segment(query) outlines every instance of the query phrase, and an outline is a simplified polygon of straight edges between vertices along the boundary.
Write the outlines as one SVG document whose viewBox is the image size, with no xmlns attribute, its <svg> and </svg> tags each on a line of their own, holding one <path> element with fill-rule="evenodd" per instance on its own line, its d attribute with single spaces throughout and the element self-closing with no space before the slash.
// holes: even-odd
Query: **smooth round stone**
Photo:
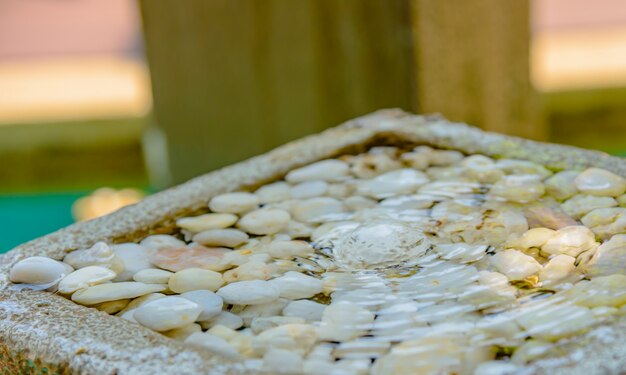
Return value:
<svg viewBox="0 0 626 375">
<path fill-rule="evenodd" d="M 129 305 L 130 299 L 124 299 L 120 300 L 105 302 L 99 304 L 93 305 L 93 307 L 108 314 L 115 314 L 121 311 Z"/>
<path fill-rule="evenodd" d="M 245 192 L 234 192 L 219 195 L 212 198 L 209 203 L 209 207 L 213 212 L 222 213 L 229 213 L 238 214 L 247 212 L 256 209 L 261 201 L 258 196 L 254 194 Z"/>
<path fill-rule="evenodd" d="M 58 286 L 59 293 L 64 294 L 74 293 L 77 290 L 109 281 L 116 277 L 116 273 L 107 268 L 100 266 L 87 266 L 89 267 L 82 268 L 71 273 L 62 279 Z"/>
<path fill-rule="evenodd" d="M 516 322 L 534 338 L 550 341 L 555 341 L 561 338 L 571 336 L 588 328 L 596 322 L 591 311 L 587 308 L 565 303 L 555 303 L 549 304 L 549 300 L 547 303 L 539 303 L 534 306 L 529 306 L 524 310 L 520 311 L 515 317 Z"/>
<path fill-rule="evenodd" d="M 295 219 L 301 222 L 320 222 L 333 217 L 333 215 L 340 214 L 346 211 L 343 203 L 334 198 L 326 197 L 317 197 L 297 202 L 294 207 L 292 212 Z"/>
<path fill-rule="evenodd" d="M 541 248 L 541 251 L 548 254 L 553 255 L 563 254 L 575 257 L 581 253 L 591 248 L 596 244 L 593 232 L 585 226 L 570 226 L 559 229 Z"/>
<path fill-rule="evenodd" d="M 560 205 L 563 211 L 575 219 L 580 219 L 588 213 L 596 209 L 614 207 L 618 205 L 618 201 L 611 197 L 580 194 L 572 197 Z"/>
<path fill-rule="evenodd" d="M 263 373 L 274 374 L 298 374 L 303 372 L 303 360 L 302 355 L 288 350 L 276 349 L 270 349 L 264 355 L 261 369 Z"/>
<path fill-rule="evenodd" d="M 626 274 L 626 234 L 619 234 L 614 236 L 609 240 L 600 245 L 587 267 L 586 273 L 592 277 L 609 275 L 614 274 Z"/>
<path fill-rule="evenodd" d="M 153 268 L 150 258 L 155 251 L 133 243 L 126 243 L 112 246 L 112 250 L 115 254 L 123 263 L 124 269 L 113 281 L 115 282 L 132 280 L 133 275 L 144 269 Z"/>
<path fill-rule="evenodd" d="M 280 315 L 282 311 L 286 306 L 288 304 L 288 300 L 284 299 L 279 299 L 266 303 L 246 306 L 238 315 L 243 319 L 245 325 L 251 325 L 251 320 L 257 317 L 267 317 Z"/>
<path fill-rule="evenodd" d="M 342 161 L 334 159 L 329 159 L 316 162 L 311 164 L 291 171 L 285 176 L 285 180 L 290 183 L 297 183 L 314 180 L 322 180 L 329 181 L 338 180 L 348 175 L 349 173 L 349 165 Z"/>
<path fill-rule="evenodd" d="M 141 282 L 149 284 L 167 284 L 170 278 L 173 273 L 165 270 L 150 268 L 139 271 L 133 277 L 133 281 Z"/>
<path fill-rule="evenodd" d="M 222 297 L 225 303 L 241 305 L 255 305 L 269 303 L 279 298 L 280 292 L 279 288 L 267 281 L 259 280 L 252 280 L 250 281 L 242 281 L 229 284 L 218 290 L 217 294 Z"/>
<path fill-rule="evenodd" d="M 186 344 L 196 346 L 215 354 L 223 356 L 230 359 L 240 359 L 241 357 L 237 350 L 224 339 L 223 338 L 207 333 L 197 332 L 190 335 L 185 341 Z"/>
<path fill-rule="evenodd" d="M 165 298 L 167 296 L 162 293 L 150 293 L 139 297 L 132 300 L 118 315 L 123 314 L 129 311 L 134 310 L 143 305 L 147 303 L 161 298 Z"/>
<path fill-rule="evenodd" d="M 185 326 L 194 323 L 202 311 L 202 307 L 196 303 L 186 298 L 172 296 L 168 296 L 145 304 L 137 309 L 134 313 L 135 320 L 142 325 L 156 331 L 166 331 Z"/>
<path fill-rule="evenodd" d="M 207 329 L 219 325 L 235 330 L 240 328 L 244 325 L 243 319 L 239 316 L 230 312 L 226 311 L 222 311 L 220 314 L 208 320 L 204 321 L 199 321 L 203 329 Z"/>
<path fill-rule="evenodd" d="M 301 324 L 305 323 L 305 319 L 297 317 L 275 316 L 273 317 L 261 317 L 253 318 L 251 322 L 250 327 L 255 334 L 265 331 L 272 328 L 287 324 Z"/>
<path fill-rule="evenodd" d="M 321 196 L 328 190 L 328 184 L 326 181 L 318 180 L 313 180 L 300 183 L 292 187 L 290 193 L 292 198 L 299 199 L 303 199 Z"/>
<path fill-rule="evenodd" d="M 102 266 L 109 268 L 118 274 L 124 270 L 124 265 L 121 259 L 116 256 L 110 246 L 103 242 L 99 242 L 90 247 L 92 248 L 77 250 L 66 255 L 63 262 L 77 269 L 95 265 Z"/>
<path fill-rule="evenodd" d="M 176 225 L 191 232 L 196 233 L 211 229 L 223 229 L 231 226 L 239 219 L 236 215 L 228 213 L 210 213 L 192 217 L 181 218 L 176 221 Z"/>
<path fill-rule="evenodd" d="M 323 281 L 311 276 L 306 275 L 299 272 L 289 271 L 282 276 L 271 280 L 270 283 L 279 289 L 281 298 L 294 299 L 300 299 L 309 298 L 323 291 Z"/>
<path fill-rule="evenodd" d="M 277 182 L 262 186 L 253 193 L 258 196 L 261 203 L 273 203 L 288 200 L 290 196 L 291 185 L 283 181 L 279 181 Z"/>
<path fill-rule="evenodd" d="M 180 294 L 181 297 L 188 299 L 202 307 L 202 311 L 199 316 L 197 320 L 202 321 L 210 319 L 218 315 L 222 312 L 223 302 L 222 298 L 214 293 L 210 291 L 206 290 L 195 290 Z"/>
<path fill-rule="evenodd" d="M 412 169 L 407 168 L 384 173 L 370 180 L 364 180 L 357 188 L 357 193 L 380 199 L 403 194 L 410 194 L 416 191 L 418 187 L 425 184 L 429 181 L 428 177 L 422 172 Z"/>
<path fill-rule="evenodd" d="M 587 194 L 601 196 L 611 196 L 615 197 L 625 193 L 626 191 L 626 179 L 606 170 L 597 168 L 589 168 L 576 177 L 575 182 L 576 187 L 582 192 Z"/>
<path fill-rule="evenodd" d="M 41 257 L 37 256 L 23 259 L 15 264 L 11 269 L 9 275 L 9 280 L 14 283 L 21 283 L 37 285 L 45 285 L 58 282 L 66 275 L 73 271 L 71 266 L 47 257 Z"/>
<path fill-rule="evenodd" d="M 540 198 L 545 192 L 545 187 L 539 176 L 535 175 L 510 175 L 504 177 L 496 182 L 491 188 L 490 193 L 495 196 L 509 201 L 522 203 L 534 201 Z"/>
<path fill-rule="evenodd" d="M 199 245 L 191 245 L 178 248 L 167 248 L 157 251 L 151 258 L 152 263 L 157 266 L 164 269 L 175 272 L 189 268 L 200 268 L 218 271 L 224 269 L 222 262 L 224 256 L 232 252 L 232 250 L 227 248 L 210 248 Z"/>
<path fill-rule="evenodd" d="M 151 249 L 158 250 L 165 248 L 178 247 L 185 246 L 186 244 L 185 242 L 173 236 L 164 234 L 160 234 L 156 235 L 151 235 L 143 239 L 140 243 L 141 246 Z"/>
<path fill-rule="evenodd" d="M 169 289 L 177 293 L 182 293 L 197 290 L 206 290 L 215 291 L 224 284 L 224 281 L 221 274 L 217 272 L 209 270 L 197 268 L 192 268 L 179 271 L 173 274 L 169 279 L 168 285 Z"/>
<path fill-rule="evenodd" d="M 511 280 L 521 280 L 540 271 L 542 267 L 532 256 L 529 256 L 517 250 L 509 249 L 498 252 L 490 258 L 491 264 L 500 272 L 506 275 Z"/>
<path fill-rule="evenodd" d="M 314 254 L 314 249 L 305 241 L 274 241 L 268 245 L 267 250 L 268 254 L 275 258 L 284 259 L 291 259 L 295 257 L 304 257 Z"/>
<path fill-rule="evenodd" d="M 542 270 L 539 273 L 539 279 L 542 283 L 542 286 L 547 287 L 556 284 L 558 281 L 566 279 L 571 276 L 575 276 L 574 272 L 576 268 L 575 263 L 576 259 L 570 256 L 561 254 L 552 258 L 544 265 Z"/>
<path fill-rule="evenodd" d="M 229 283 L 238 281 L 253 280 L 266 280 L 270 278 L 272 270 L 268 265 L 262 262 L 254 261 L 250 261 L 234 269 L 228 271 L 223 274 L 224 280 Z"/>
<path fill-rule="evenodd" d="M 313 301 L 307 300 L 298 300 L 289 302 L 287 306 L 283 309 L 282 314 L 289 317 L 296 317 L 304 319 L 308 322 L 313 322 L 320 321 L 322 317 L 323 312 L 327 306 Z"/>
<path fill-rule="evenodd" d="M 193 236 L 193 241 L 206 246 L 227 247 L 232 248 L 236 247 L 246 242 L 249 238 L 248 234 L 237 229 L 231 228 L 225 229 L 214 229 L 201 232 Z"/>
<path fill-rule="evenodd" d="M 79 290 L 72 295 L 71 299 L 75 302 L 84 305 L 92 305 L 104 302 L 137 297 L 152 293 L 159 292 L 165 290 L 167 286 L 154 284 L 147 284 L 136 282 L 115 282 L 92 286 L 85 289 Z"/>
<path fill-rule="evenodd" d="M 249 233 L 259 235 L 264 235 L 275 234 L 284 228 L 290 220 L 290 215 L 286 210 L 266 208 L 268 209 L 260 209 L 248 213 L 241 218 L 238 223 L 239 228 Z"/>
<path fill-rule="evenodd" d="M 520 236 L 515 238 L 510 238 L 507 242 L 505 246 L 515 248 L 521 250 L 526 250 L 534 247 L 539 248 L 543 245 L 556 234 L 556 231 L 546 228 L 532 228 L 527 231 Z"/>
<path fill-rule="evenodd" d="M 574 182 L 580 173 L 577 171 L 563 171 L 555 174 L 544 181 L 546 193 L 554 197 L 559 200 L 565 200 L 577 194 L 578 190 Z"/>
</svg>

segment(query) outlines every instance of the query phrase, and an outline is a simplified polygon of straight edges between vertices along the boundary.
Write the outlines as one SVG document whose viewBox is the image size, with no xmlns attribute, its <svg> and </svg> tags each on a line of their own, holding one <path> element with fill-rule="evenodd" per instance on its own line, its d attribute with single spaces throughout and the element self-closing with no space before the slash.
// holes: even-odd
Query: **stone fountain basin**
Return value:
<svg viewBox="0 0 626 375">
<path fill-rule="evenodd" d="M 413 145 L 422 144 L 493 156 L 529 160 L 553 169 L 601 167 L 626 178 L 626 160 L 601 153 L 562 145 L 543 143 L 482 131 L 464 124 L 452 123 L 438 116 L 417 116 L 397 110 L 382 110 L 347 122 L 329 130 L 291 142 L 267 153 L 193 179 L 183 184 L 148 197 L 139 203 L 95 220 L 75 224 L 19 246 L 0 258 L 0 373 L 156 374 L 245 373 L 243 367 L 219 357 L 191 348 L 141 326 L 94 309 L 78 305 L 62 297 L 47 292 L 12 289 L 7 277 L 10 267 L 18 261 L 30 256 L 46 256 L 61 260 L 66 253 L 104 241 L 112 243 L 138 240 L 149 234 L 170 232 L 176 218 L 204 212 L 211 197 L 226 192 L 252 188 L 282 177 L 290 170 L 303 165 L 344 153 L 363 151 L 373 145 Z M 532 363 L 529 373 L 542 374 L 618 374 L 626 370 L 626 317 L 609 326 L 600 327 L 580 337 L 574 342 L 557 346 L 549 358 Z"/>
</svg>

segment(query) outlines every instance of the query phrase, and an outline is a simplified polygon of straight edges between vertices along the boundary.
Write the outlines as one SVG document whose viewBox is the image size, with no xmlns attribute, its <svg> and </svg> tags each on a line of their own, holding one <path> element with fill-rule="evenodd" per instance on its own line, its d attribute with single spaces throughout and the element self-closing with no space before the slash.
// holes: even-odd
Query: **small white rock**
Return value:
<svg viewBox="0 0 626 375">
<path fill-rule="evenodd" d="M 226 213 L 241 214 L 256 209 L 260 202 L 259 197 L 255 194 L 244 192 L 234 192 L 219 195 L 212 198 L 209 203 L 209 207 L 213 212 L 222 213 Z"/>
<path fill-rule="evenodd" d="M 282 276 L 271 280 L 270 283 L 279 289 L 280 293 L 280 297 L 294 300 L 299 299 L 309 298 L 323 291 L 323 282 L 317 278 L 293 271 L 289 271 Z"/>
<path fill-rule="evenodd" d="M 626 179 L 606 170 L 598 168 L 589 168 L 576 177 L 575 182 L 576 187 L 582 192 L 587 194 L 601 196 L 610 196 L 615 197 L 625 193 L 626 191 Z"/>
<path fill-rule="evenodd" d="M 554 285 L 558 282 L 572 276 L 572 274 L 576 268 L 575 264 L 576 258 L 567 255 L 561 254 L 550 259 L 547 264 L 544 265 L 542 270 L 539 273 L 539 279 L 542 283 L 542 286 L 546 287 Z"/>
<path fill-rule="evenodd" d="M 239 219 L 236 215 L 228 213 L 210 213 L 192 217 L 181 218 L 176 221 L 176 225 L 179 227 L 194 233 L 198 233 L 204 231 L 212 229 L 223 229 L 232 226 Z"/>
<path fill-rule="evenodd" d="M 278 287 L 266 281 L 260 280 L 253 280 L 251 281 L 241 281 L 226 285 L 217 291 L 217 294 L 222 297 L 225 303 L 240 305 L 253 305 L 269 303 L 279 298 L 280 292 Z"/>
<path fill-rule="evenodd" d="M 245 232 L 232 228 L 228 228 L 224 229 L 214 229 L 201 232 L 193 236 L 193 242 L 199 243 L 203 245 L 211 247 L 212 246 L 234 248 L 246 242 L 249 237 Z"/>
<path fill-rule="evenodd" d="M 173 236 L 164 234 L 160 234 L 156 235 L 151 235 L 143 239 L 139 244 L 144 247 L 150 249 L 159 250 L 164 248 L 177 247 L 182 247 L 187 246 L 185 242 Z"/>
<path fill-rule="evenodd" d="M 273 203 L 282 201 L 286 200 L 290 198 L 290 192 L 291 186 L 287 183 L 283 181 L 279 181 L 271 184 L 261 186 L 260 188 L 255 191 L 255 193 L 259 198 L 261 203 Z"/>
<path fill-rule="evenodd" d="M 68 265 L 50 258 L 36 256 L 23 259 L 15 264 L 10 270 L 9 277 L 10 281 L 14 283 L 21 283 L 37 285 L 45 285 L 58 282 L 65 276 L 74 270 Z"/>
<path fill-rule="evenodd" d="M 217 316 L 222 312 L 223 302 L 222 298 L 216 294 L 208 290 L 195 290 L 193 291 L 185 292 L 180 295 L 180 297 L 185 298 L 199 305 L 203 309 L 197 319 L 199 321 L 203 321 L 211 319 Z"/>
<path fill-rule="evenodd" d="M 134 298 L 148 294 L 162 291 L 166 289 L 165 285 L 151 284 L 147 284 L 136 282 L 116 282 L 114 283 L 100 284 L 76 291 L 71 298 L 74 302 L 87 306 L 110 301 L 129 298 Z"/>
<path fill-rule="evenodd" d="M 266 352 L 263 358 L 262 371 L 269 374 L 297 374 L 302 373 L 303 365 L 302 355 L 286 350 L 272 348 Z"/>
<path fill-rule="evenodd" d="M 285 180 L 290 183 L 297 183 L 306 181 L 317 180 L 333 181 L 338 180 L 348 175 L 349 171 L 349 165 L 342 161 L 334 159 L 329 159 L 316 162 L 308 165 L 291 171 L 285 176 Z"/>
<path fill-rule="evenodd" d="M 301 355 L 305 355 L 309 352 L 316 342 L 318 337 L 316 328 L 312 325 L 306 324 L 288 324 L 269 329 L 261 333 L 253 339 L 252 346 L 257 353 L 262 355 L 272 348 L 288 350 L 297 353 Z"/>
<path fill-rule="evenodd" d="M 490 258 L 491 264 L 500 272 L 506 275 L 511 280 L 521 280 L 536 273 L 542 269 L 541 265 L 534 258 L 516 250 L 510 249 L 498 252 Z"/>
<path fill-rule="evenodd" d="M 222 311 L 220 314 L 208 320 L 204 321 L 199 321 L 203 329 L 208 329 L 214 326 L 219 325 L 235 330 L 240 328 L 244 325 L 243 319 L 239 316 L 230 312 L 226 311 Z"/>
<path fill-rule="evenodd" d="M 196 303 L 184 298 L 172 296 L 168 296 L 145 304 L 137 309 L 134 313 L 135 320 L 142 325 L 156 331 L 168 331 L 176 328 L 180 328 L 193 323 L 202 311 L 202 307 Z"/>
<path fill-rule="evenodd" d="M 76 269 L 84 268 L 85 267 L 95 265 L 101 266 L 109 268 L 118 274 L 124 270 L 124 265 L 121 259 L 118 258 L 113 251 L 110 246 L 103 242 L 98 242 L 88 249 L 80 249 L 67 254 L 63 260 L 63 262 L 71 266 Z"/>
<path fill-rule="evenodd" d="M 116 277 L 116 273 L 107 268 L 100 266 L 89 266 L 75 271 L 63 278 L 59 284 L 58 289 L 59 293 L 64 294 L 74 293 L 77 290 L 104 283 L 111 280 Z"/>
<path fill-rule="evenodd" d="M 169 271 L 153 268 L 148 268 L 140 271 L 133 275 L 133 280 L 139 282 L 150 284 L 167 284 L 170 278 L 173 273 Z"/>
<path fill-rule="evenodd" d="M 267 250 L 268 254 L 275 258 L 284 259 L 291 259 L 298 256 L 301 257 L 305 257 L 313 254 L 314 250 L 307 242 L 303 241 L 274 241 L 268 245 Z"/>
<path fill-rule="evenodd" d="M 385 198 L 397 195 L 414 193 L 418 188 L 429 181 L 428 177 L 422 172 L 412 169 L 405 168 L 385 173 L 378 176 L 370 180 L 364 180 L 357 186 L 357 192 L 362 195 L 366 195 L 375 198 Z"/>
<path fill-rule="evenodd" d="M 190 291 L 203 289 L 206 290 L 215 291 L 223 285 L 224 281 L 221 274 L 218 272 L 197 268 L 188 268 L 174 273 L 169 279 L 168 285 L 169 289 L 177 293 L 182 293 Z"/>
<path fill-rule="evenodd" d="M 568 226 L 558 230 L 553 237 L 548 240 L 541 248 L 542 252 L 552 255 L 564 254 L 574 257 L 596 245 L 595 238 L 593 232 L 584 226 Z"/>
<path fill-rule="evenodd" d="M 298 221 L 307 223 L 312 222 L 320 222 L 331 218 L 335 215 L 345 212 L 345 208 L 342 202 L 334 198 L 326 197 L 317 197 L 296 202 L 292 212 L 294 217 Z"/>
<path fill-rule="evenodd" d="M 125 243 L 123 244 L 113 245 L 111 250 L 115 253 L 116 257 L 122 261 L 124 269 L 113 281 L 115 282 L 132 280 L 133 275 L 144 269 L 153 268 L 150 258 L 154 251 L 154 250 L 146 248 L 140 245 L 132 243 Z"/>
<path fill-rule="evenodd" d="M 545 193 L 545 188 L 541 180 L 541 177 L 536 175 L 510 175 L 504 177 L 496 182 L 492 187 L 489 194 L 514 202 L 521 202 L 519 203 L 531 202 L 540 198 Z"/>
<path fill-rule="evenodd" d="M 292 198 L 299 199 L 303 199 L 321 196 L 327 191 L 328 187 L 328 183 L 324 181 L 318 180 L 313 180 L 311 181 L 306 181 L 292 187 L 290 193 Z"/>
<path fill-rule="evenodd" d="M 267 280 L 271 277 L 272 269 L 266 264 L 262 262 L 254 261 L 249 261 L 234 269 L 227 271 L 223 274 L 223 279 L 228 283 L 239 281 L 256 280 Z"/>
<path fill-rule="evenodd" d="M 249 233 L 259 235 L 264 235 L 275 234 L 284 228 L 290 220 L 290 214 L 286 211 L 279 209 L 266 208 L 253 211 L 248 213 L 241 218 L 238 223 L 239 228 Z"/>
<path fill-rule="evenodd" d="M 269 329 L 277 327 L 282 325 L 289 324 L 301 324 L 305 323 L 305 319 L 296 317 L 276 316 L 272 317 L 259 317 L 253 318 L 250 324 L 250 327 L 255 334 L 258 334 Z"/>
</svg>

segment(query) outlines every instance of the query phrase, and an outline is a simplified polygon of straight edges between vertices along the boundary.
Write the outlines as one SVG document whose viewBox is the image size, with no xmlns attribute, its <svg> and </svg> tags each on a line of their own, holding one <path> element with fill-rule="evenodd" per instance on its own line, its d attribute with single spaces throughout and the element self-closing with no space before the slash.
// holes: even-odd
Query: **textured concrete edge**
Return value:
<svg viewBox="0 0 626 375">
<path fill-rule="evenodd" d="M 69 251 L 89 246 L 98 241 L 118 242 L 136 240 L 149 233 L 166 232 L 171 229 L 175 218 L 204 211 L 210 198 L 223 192 L 254 187 L 281 177 L 292 168 L 342 153 L 361 150 L 372 144 L 425 144 L 467 152 L 535 161 L 556 169 L 596 166 L 605 168 L 626 177 L 626 164 L 623 159 L 612 157 L 603 153 L 566 146 L 542 143 L 487 132 L 462 124 L 451 123 L 437 116 L 416 116 L 397 110 L 383 110 L 347 122 L 337 127 L 287 144 L 267 153 L 199 177 L 178 186 L 153 195 L 139 203 L 98 219 L 73 225 L 20 246 L 0 258 L 0 364 L 19 374 L 25 362 L 37 369 L 48 368 L 52 371 L 95 374 L 168 372 L 179 373 L 240 372 L 239 366 L 225 364 L 223 360 L 184 348 L 178 343 L 136 325 L 75 304 L 61 297 L 44 292 L 12 291 L 8 286 L 6 275 L 9 267 L 18 260 L 31 255 L 44 255 L 60 259 Z M 544 366 L 538 363 L 537 372 L 554 368 L 549 362 Z M 572 361 L 560 361 L 559 367 L 565 366 Z"/>
</svg>

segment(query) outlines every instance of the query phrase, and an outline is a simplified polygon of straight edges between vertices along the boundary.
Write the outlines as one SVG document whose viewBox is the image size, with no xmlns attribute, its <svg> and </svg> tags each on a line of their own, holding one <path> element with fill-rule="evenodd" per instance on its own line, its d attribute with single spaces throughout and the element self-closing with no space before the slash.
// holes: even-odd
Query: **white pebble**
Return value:
<svg viewBox="0 0 626 375">
<path fill-rule="evenodd" d="M 277 182 L 262 186 L 254 192 L 259 198 L 261 203 L 273 203 L 282 201 L 286 200 L 290 198 L 290 192 L 291 186 L 287 183 L 283 181 L 279 181 Z"/>
<path fill-rule="evenodd" d="M 168 285 L 169 289 L 177 293 L 182 293 L 190 291 L 203 289 L 213 291 L 215 291 L 223 285 L 224 281 L 221 273 L 209 270 L 197 268 L 188 268 L 174 273 L 169 279 Z"/>
<path fill-rule="evenodd" d="M 164 234 L 160 234 L 156 235 L 151 235 L 143 239 L 139 244 L 144 247 L 151 249 L 158 250 L 165 248 L 178 247 L 182 247 L 187 246 L 185 242 L 173 236 Z"/>
<path fill-rule="evenodd" d="M 209 203 L 209 207 L 213 212 L 222 213 L 228 213 L 239 214 L 247 212 L 257 208 L 260 202 L 258 196 L 254 194 L 245 192 L 235 192 L 218 195 L 212 198 Z"/>
<path fill-rule="evenodd" d="M 217 294 L 222 297 L 225 303 L 241 305 L 253 305 L 269 303 L 279 298 L 280 290 L 274 285 L 262 280 L 254 280 L 250 281 L 241 281 L 226 285 L 217 291 Z"/>
<path fill-rule="evenodd" d="M 260 317 L 267 317 L 280 315 L 282 311 L 289 301 L 285 299 L 278 299 L 271 302 L 262 304 L 252 305 L 247 306 L 238 314 L 243 320 L 245 325 L 249 326 L 253 318 Z"/>
<path fill-rule="evenodd" d="M 148 294 L 162 291 L 166 289 L 165 285 L 151 284 L 147 284 L 136 282 L 116 282 L 112 283 L 102 284 L 79 290 L 72 295 L 71 299 L 75 302 L 84 305 L 92 305 L 104 302 L 122 299 L 139 297 Z"/>
<path fill-rule="evenodd" d="M 124 269 L 113 281 L 115 282 L 132 280 L 133 275 L 144 269 L 153 268 L 150 258 L 154 251 L 154 250 L 146 248 L 140 245 L 132 243 L 125 243 L 123 244 L 113 245 L 112 250 L 115 254 L 123 263 Z"/>
<path fill-rule="evenodd" d="M 94 265 L 103 266 L 109 268 L 118 274 L 124 270 L 124 266 L 121 259 L 118 258 L 113 251 L 110 246 L 103 242 L 98 242 L 88 249 L 82 249 L 74 251 L 66 255 L 62 261 L 76 269 Z"/>
<path fill-rule="evenodd" d="M 300 201 L 295 204 L 292 212 L 294 218 L 298 221 L 307 223 L 308 222 L 320 222 L 339 214 L 343 213 L 345 210 L 344 204 L 335 198 L 325 197 L 317 197 Z"/>
<path fill-rule="evenodd" d="M 235 330 L 240 328 L 244 325 L 243 319 L 239 316 L 230 312 L 226 311 L 222 311 L 216 316 L 208 320 L 204 321 L 199 321 L 203 329 L 207 329 L 219 325 Z"/>
<path fill-rule="evenodd" d="M 71 273 L 62 279 L 59 284 L 58 289 L 59 293 L 66 294 L 72 293 L 79 289 L 82 289 L 91 286 L 104 283 L 111 280 L 116 277 L 116 273 L 107 268 L 99 266 L 87 266 L 89 267 L 82 268 Z"/>
<path fill-rule="evenodd" d="M 234 248 L 246 242 L 249 237 L 246 233 L 234 228 L 227 228 L 225 229 L 213 229 L 201 232 L 193 236 L 193 242 L 199 243 L 206 246 L 213 246 Z"/>
<path fill-rule="evenodd" d="M 582 192 L 587 194 L 601 196 L 610 196 L 615 197 L 625 193 L 626 191 L 626 179 L 606 170 L 598 168 L 589 168 L 576 177 L 575 182 L 576 187 Z"/>
<path fill-rule="evenodd" d="M 541 251 L 548 254 L 553 255 L 563 254 L 575 257 L 581 253 L 591 248 L 596 244 L 594 235 L 591 230 L 584 226 L 569 226 L 560 229 L 541 247 Z"/>
<path fill-rule="evenodd" d="M 179 227 L 194 233 L 198 233 L 204 231 L 212 229 L 223 229 L 231 226 L 236 222 L 238 218 L 236 215 L 228 213 L 210 213 L 192 217 L 181 218 L 176 221 L 176 225 Z"/>
<path fill-rule="evenodd" d="M 307 300 L 297 300 L 295 301 L 290 301 L 287 306 L 283 309 L 282 314 L 288 317 L 296 317 L 305 319 L 308 322 L 313 322 L 320 321 L 323 313 L 327 306 L 313 301 Z"/>
<path fill-rule="evenodd" d="M 313 325 L 305 324 L 288 324 L 269 329 L 261 333 L 253 339 L 252 346 L 257 353 L 262 355 L 272 348 L 288 350 L 297 353 L 301 355 L 305 355 L 309 352 L 316 342 L 318 337 L 316 329 Z"/>
<path fill-rule="evenodd" d="M 491 264 L 500 272 L 506 275 L 511 280 L 521 280 L 541 270 L 541 265 L 531 256 L 529 256 L 517 250 L 509 249 L 498 252 L 490 258 Z"/>
<path fill-rule="evenodd" d="M 306 181 L 292 187 L 290 193 L 292 198 L 299 199 L 303 199 L 321 196 L 327 191 L 328 187 L 328 183 L 324 181 L 318 180 L 313 180 L 311 181 Z"/>
<path fill-rule="evenodd" d="M 548 263 L 544 265 L 542 270 L 539 273 L 539 279 L 542 283 L 542 286 L 547 287 L 554 285 L 558 282 L 571 276 L 576 267 L 575 264 L 576 258 L 567 255 L 561 254 L 550 259 Z"/>
<path fill-rule="evenodd" d="M 270 283 L 279 289 L 280 293 L 280 297 L 290 299 L 300 299 L 309 298 L 317 294 L 322 292 L 323 286 L 323 282 L 317 278 L 293 271 L 289 271 L 282 276 L 271 280 Z"/>
<path fill-rule="evenodd" d="M 504 177 L 496 182 L 492 187 L 489 194 L 505 199 L 509 201 L 522 203 L 531 202 L 540 198 L 545 193 L 545 188 L 539 176 L 535 175 L 510 175 Z"/>
<path fill-rule="evenodd" d="M 192 334 L 198 332 L 202 332 L 202 329 L 200 325 L 196 323 L 192 323 L 184 326 L 163 332 L 162 333 L 166 336 L 173 339 L 180 341 L 184 341 Z"/>
<path fill-rule="evenodd" d="M 287 225 L 291 218 L 289 212 L 279 209 L 266 208 L 253 211 L 248 213 L 241 218 L 238 223 L 239 228 L 249 233 L 259 235 L 265 235 L 277 233 Z"/>
<path fill-rule="evenodd" d="M 268 254 L 275 258 L 284 259 L 291 259 L 297 256 L 301 257 L 305 257 L 313 254 L 314 250 L 307 242 L 303 241 L 274 241 L 268 245 L 267 250 Z"/>
<path fill-rule="evenodd" d="M 145 304 L 137 309 L 134 314 L 135 320 L 140 324 L 156 331 L 165 331 L 185 326 L 194 322 L 202 311 L 202 307 L 196 303 L 184 298 L 172 296 L 168 296 Z"/>
<path fill-rule="evenodd" d="M 370 180 L 364 180 L 357 186 L 357 192 L 362 195 L 366 195 L 375 198 L 385 198 L 397 195 L 414 193 L 418 188 L 429 181 L 428 177 L 422 172 L 412 169 L 402 169 L 382 174 Z"/>
<path fill-rule="evenodd" d="M 68 265 L 50 258 L 37 256 L 23 259 L 15 264 L 11 269 L 9 275 L 10 281 L 14 283 L 21 283 L 37 285 L 45 285 L 58 282 L 66 275 L 74 270 Z"/>
<path fill-rule="evenodd" d="M 203 321 L 208 320 L 217 316 L 222 312 L 223 302 L 222 298 L 216 294 L 208 290 L 195 290 L 180 294 L 180 297 L 187 299 L 199 305 L 203 309 L 197 319 L 199 321 Z"/>
<path fill-rule="evenodd" d="M 167 284 L 170 278 L 173 273 L 169 271 L 159 269 L 151 268 L 147 268 L 149 269 L 144 269 L 134 274 L 133 279 L 134 281 L 141 282 L 149 284 Z"/>
<path fill-rule="evenodd" d="M 223 279 L 228 283 L 239 281 L 254 280 L 266 280 L 270 278 L 272 270 L 268 265 L 262 262 L 254 261 L 249 261 L 234 269 L 227 271 L 223 274 Z"/>
<path fill-rule="evenodd" d="M 349 165 L 342 161 L 334 159 L 329 159 L 316 162 L 311 164 L 291 171 L 285 176 L 285 180 L 290 183 L 297 183 L 306 181 L 317 180 L 334 181 L 342 178 L 348 175 L 349 171 Z"/>
</svg>

